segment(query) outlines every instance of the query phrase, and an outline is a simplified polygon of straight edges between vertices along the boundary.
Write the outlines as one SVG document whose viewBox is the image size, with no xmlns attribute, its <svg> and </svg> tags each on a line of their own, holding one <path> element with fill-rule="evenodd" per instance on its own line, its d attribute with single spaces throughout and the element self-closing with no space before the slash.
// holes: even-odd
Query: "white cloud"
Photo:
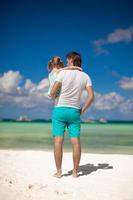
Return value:
<svg viewBox="0 0 133 200">
<path fill-rule="evenodd" d="M 18 93 L 18 89 L 17 87 L 20 82 L 22 79 L 22 77 L 18 71 L 15 72 L 11 70 L 9 71 L 4 73 L 3 76 L 0 77 L 0 91 L 6 93 Z"/>
<path fill-rule="evenodd" d="M 103 45 L 107 44 L 106 43 L 106 40 L 102 39 L 97 39 L 99 40 L 95 40 L 93 43 L 93 45 L 96 55 L 104 54 L 108 54 L 109 53 L 105 48 L 104 50 Z"/>
<path fill-rule="evenodd" d="M 115 92 L 111 92 L 111 93 L 104 94 L 104 95 L 97 93 L 95 93 L 95 100 L 93 105 L 95 109 L 100 110 L 111 110 L 119 107 L 120 104 L 123 103 L 124 99 L 125 98 L 121 96 Z"/>
<path fill-rule="evenodd" d="M 133 39 L 133 27 L 130 27 L 126 29 L 120 29 L 120 28 L 115 30 L 114 32 L 107 35 L 107 43 L 112 43 L 112 44 L 120 42 L 123 42 L 128 43 L 132 41 Z"/>
<path fill-rule="evenodd" d="M 126 29 L 121 29 L 123 28 L 116 29 L 111 33 L 108 34 L 105 38 L 101 38 L 94 41 L 93 44 L 96 54 L 99 55 L 105 53 L 110 53 L 105 49 L 102 47 L 109 44 L 113 44 L 121 42 L 128 43 L 132 42 L 133 38 L 133 28 L 132 26 Z"/>
<path fill-rule="evenodd" d="M 122 78 L 119 83 L 119 84 L 122 89 L 129 90 L 133 90 L 133 77 L 122 77 Z"/>
<path fill-rule="evenodd" d="M 92 113 L 96 111 L 110 111 L 110 112 L 115 110 L 120 113 L 124 114 L 128 114 L 133 113 L 133 99 L 126 99 L 122 96 L 116 93 L 117 92 L 112 92 L 104 94 L 102 94 L 95 92 L 95 99 L 91 107 L 92 111 L 93 109 Z M 84 103 L 87 97 L 87 93 L 85 92 L 83 92 L 81 101 L 83 105 L 83 101 Z M 87 112 L 88 113 L 90 112 L 90 108 Z"/>
<path fill-rule="evenodd" d="M 26 79 L 24 87 L 26 90 L 32 90 L 35 86 L 36 88 L 36 85 L 32 83 L 33 82 L 29 79 Z"/>
<path fill-rule="evenodd" d="M 120 109 L 121 113 L 128 114 L 129 113 L 133 113 L 133 99 L 129 99 L 127 100 L 121 104 Z"/>
<path fill-rule="evenodd" d="M 19 86 L 19 84 L 22 79 L 22 74 L 21 76 L 20 72 L 9 71 L 0 76 L 0 99 L 1 105 L 4 104 L 10 104 L 15 105 L 22 108 L 33 108 L 38 106 L 42 106 L 45 107 L 47 103 L 47 107 L 48 107 L 52 105 L 52 102 L 48 99 L 47 94 L 48 89 L 49 85 L 49 82 L 47 78 L 45 78 L 38 83 L 39 84 L 34 84 L 30 79 L 26 79 L 24 85 L 25 86 Z"/>
<path fill-rule="evenodd" d="M 49 87 L 49 81 L 46 77 L 45 79 L 41 80 L 38 85 L 37 88 L 39 90 L 44 90 Z"/>
<path fill-rule="evenodd" d="M 4 106 L 8 108 L 8 106 L 12 105 L 16 106 L 16 110 L 18 108 L 28 108 L 26 109 L 36 108 L 43 111 L 44 113 L 47 109 L 47 114 L 50 113 L 52 106 L 53 108 L 53 102 L 47 98 L 47 93 L 49 85 L 49 82 L 47 78 L 42 79 L 38 84 L 33 83 L 30 79 L 26 79 L 24 85 L 22 86 L 19 85 L 21 78 L 22 80 L 22 75 L 18 72 L 9 71 L 9 72 L 3 74 L 0 78 L 0 86 L 2 86 L 1 90 L 0 91 L 0 106 L 4 107 Z M 128 114 L 133 113 L 133 99 L 127 99 L 115 92 L 105 93 L 107 94 L 102 94 L 95 92 L 95 100 L 91 106 L 91 110 L 95 112 L 95 113 L 105 111 L 113 111 L 115 110 L 121 114 L 121 113 L 124 115 Z M 81 101 L 82 105 L 85 101 L 87 97 L 87 92 L 84 91 L 82 95 Z M 90 112 L 90 108 L 87 112 L 87 113 Z M 11 83 L 11 86 L 8 84 Z"/>
</svg>

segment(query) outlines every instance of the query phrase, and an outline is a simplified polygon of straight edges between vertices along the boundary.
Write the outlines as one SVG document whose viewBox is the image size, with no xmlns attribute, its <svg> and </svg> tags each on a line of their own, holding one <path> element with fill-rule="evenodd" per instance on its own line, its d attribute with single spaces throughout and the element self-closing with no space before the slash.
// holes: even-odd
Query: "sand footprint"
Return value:
<svg viewBox="0 0 133 200">
<path fill-rule="evenodd" d="M 46 189 L 47 188 L 47 184 L 43 185 L 44 184 L 29 184 L 28 187 L 28 189 L 33 189 L 37 190 L 42 189 Z"/>
</svg>

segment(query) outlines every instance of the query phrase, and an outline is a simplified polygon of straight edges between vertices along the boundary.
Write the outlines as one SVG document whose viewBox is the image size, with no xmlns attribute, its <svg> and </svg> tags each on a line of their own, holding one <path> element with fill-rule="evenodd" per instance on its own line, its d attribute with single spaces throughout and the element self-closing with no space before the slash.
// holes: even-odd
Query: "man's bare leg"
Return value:
<svg viewBox="0 0 133 200">
<path fill-rule="evenodd" d="M 81 149 L 80 138 L 71 138 L 71 141 L 73 149 L 73 168 L 74 166 L 73 171 L 73 177 L 78 177 L 79 161 L 80 163 L 81 153 Z"/>
<path fill-rule="evenodd" d="M 54 175 L 55 177 L 60 178 L 61 178 L 62 174 L 61 168 L 62 164 L 62 157 L 63 155 L 62 148 L 64 140 L 64 137 L 60 136 L 56 136 L 55 138 L 54 136 L 54 157 L 57 171 Z"/>
</svg>

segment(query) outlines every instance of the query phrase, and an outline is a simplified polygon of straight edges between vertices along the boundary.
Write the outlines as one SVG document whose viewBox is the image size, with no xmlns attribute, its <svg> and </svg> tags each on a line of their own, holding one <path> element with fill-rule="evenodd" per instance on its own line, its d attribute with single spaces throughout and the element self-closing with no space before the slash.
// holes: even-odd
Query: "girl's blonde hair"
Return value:
<svg viewBox="0 0 133 200">
<path fill-rule="evenodd" d="M 63 68 L 64 68 L 64 66 L 63 62 L 59 56 L 53 56 L 52 58 L 48 63 L 48 70 L 51 72 L 53 69 L 54 68 L 58 69 Z"/>
</svg>

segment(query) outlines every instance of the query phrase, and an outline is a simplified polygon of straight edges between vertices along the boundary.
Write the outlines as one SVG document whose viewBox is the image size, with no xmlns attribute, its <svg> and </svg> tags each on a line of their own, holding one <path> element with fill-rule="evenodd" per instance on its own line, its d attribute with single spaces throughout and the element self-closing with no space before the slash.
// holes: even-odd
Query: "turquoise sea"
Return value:
<svg viewBox="0 0 133 200">
<path fill-rule="evenodd" d="M 87 123 L 83 123 L 81 126 L 81 138 L 82 152 L 93 153 L 105 153 L 126 154 L 133 154 L 133 123 L 96 123 L 91 124 Z M 0 149 L 19 149 L 28 150 L 26 149 L 35 150 L 46 150 L 53 151 L 53 139 L 51 135 L 51 123 L 37 122 L 0 122 Z M 67 133 L 65 134 L 64 151 L 72 151 L 71 145 Z"/>
</svg>

